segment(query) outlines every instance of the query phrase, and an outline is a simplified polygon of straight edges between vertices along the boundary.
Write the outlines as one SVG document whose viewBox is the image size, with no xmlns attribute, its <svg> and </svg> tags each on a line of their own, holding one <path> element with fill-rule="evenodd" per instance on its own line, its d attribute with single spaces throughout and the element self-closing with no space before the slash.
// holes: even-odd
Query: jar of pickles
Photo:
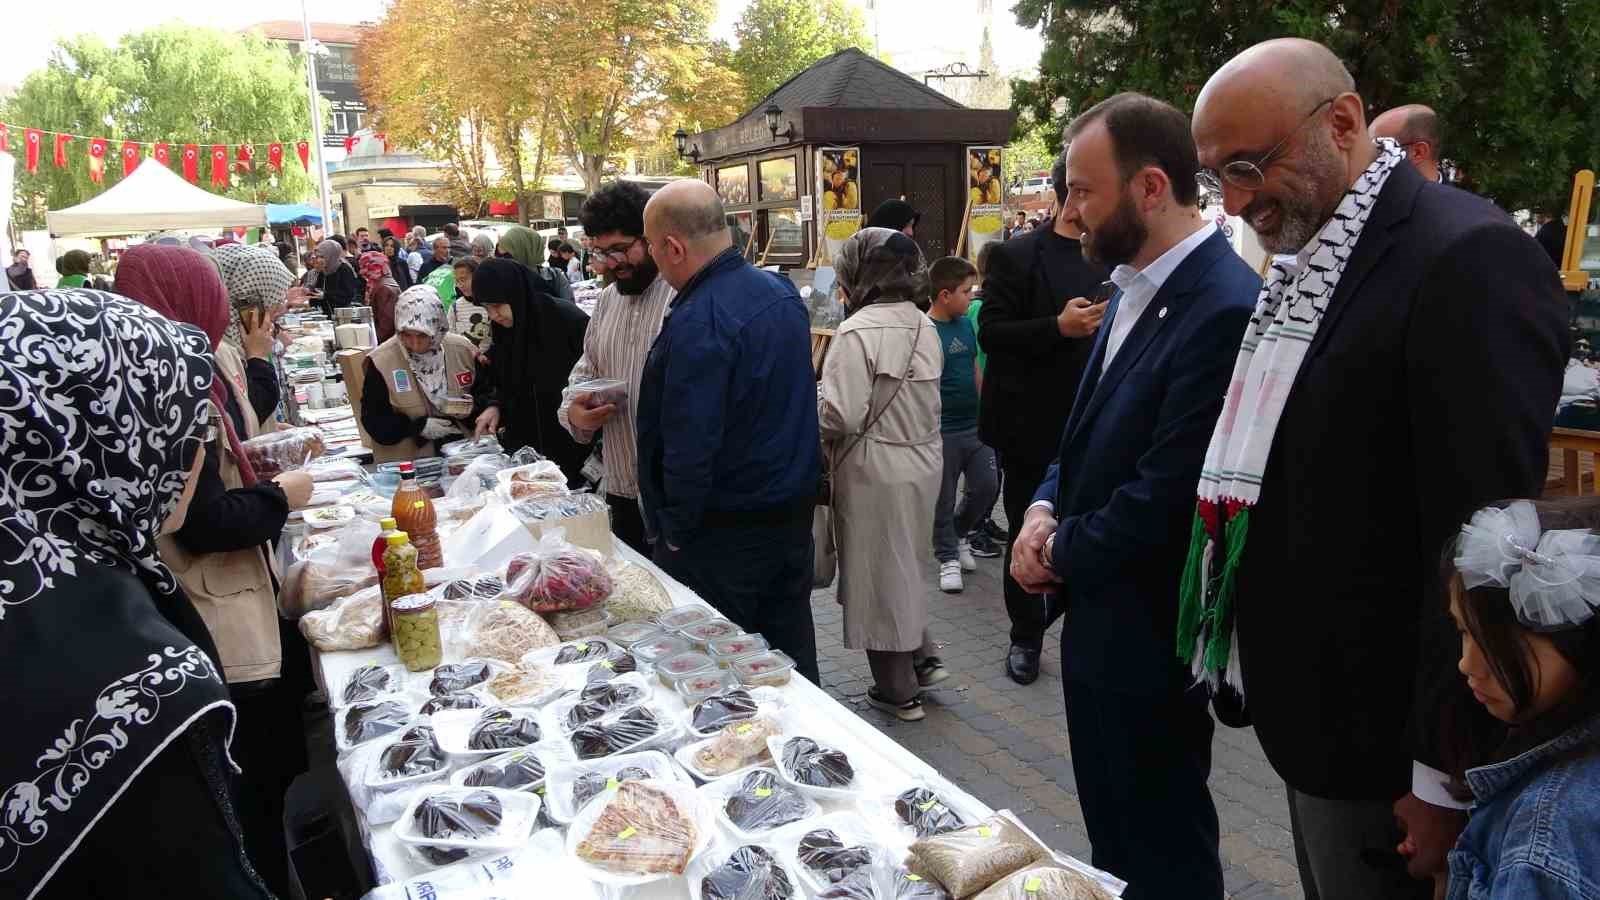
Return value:
<svg viewBox="0 0 1600 900">
<path fill-rule="evenodd" d="M 390 604 L 393 629 L 393 639 L 397 655 L 409 671 L 425 671 L 437 666 L 441 663 L 442 651 L 437 613 L 433 597 L 419 593 L 400 597 Z"/>
<path fill-rule="evenodd" d="M 380 582 L 380 591 L 383 604 L 384 632 L 392 639 L 394 635 L 391 606 L 394 601 L 407 595 L 421 593 L 427 587 L 418 567 L 418 552 L 411 544 L 405 531 L 390 531 L 385 539 L 386 545 L 382 557 L 382 576 Z M 393 522 L 389 518 L 384 522 Z"/>
</svg>

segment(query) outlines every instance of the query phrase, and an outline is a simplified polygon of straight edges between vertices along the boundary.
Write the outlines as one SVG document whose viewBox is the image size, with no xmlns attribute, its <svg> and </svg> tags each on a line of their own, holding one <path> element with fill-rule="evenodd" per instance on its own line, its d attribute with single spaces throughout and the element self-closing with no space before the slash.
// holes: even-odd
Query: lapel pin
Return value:
<svg viewBox="0 0 1600 900">
<path fill-rule="evenodd" d="M 1164 318 L 1167 314 L 1167 307 L 1163 307 L 1158 310 L 1158 318 Z"/>
</svg>

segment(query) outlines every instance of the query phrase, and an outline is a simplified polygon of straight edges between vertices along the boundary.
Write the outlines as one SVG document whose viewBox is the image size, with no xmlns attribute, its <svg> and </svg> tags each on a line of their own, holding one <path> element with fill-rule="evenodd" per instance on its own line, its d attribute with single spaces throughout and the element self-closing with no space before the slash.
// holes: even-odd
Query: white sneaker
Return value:
<svg viewBox="0 0 1600 900">
<path fill-rule="evenodd" d="M 958 544 L 958 550 L 960 569 L 964 572 L 973 572 L 977 570 L 976 560 L 972 554 L 968 539 L 961 539 Z"/>
<path fill-rule="evenodd" d="M 963 592 L 964 586 L 960 562 L 956 560 L 940 563 L 940 590 L 947 593 Z"/>
</svg>

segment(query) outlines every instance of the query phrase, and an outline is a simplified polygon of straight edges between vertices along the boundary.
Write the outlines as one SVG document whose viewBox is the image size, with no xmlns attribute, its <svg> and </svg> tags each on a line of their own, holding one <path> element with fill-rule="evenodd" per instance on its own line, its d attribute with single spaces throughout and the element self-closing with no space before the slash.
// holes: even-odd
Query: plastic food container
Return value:
<svg viewBox="0 0 1600 900">
<path fill-rule="evenodd" d="M 403 665 L 412 672 L 425 671 L 436 667 L 442 662 L 442 648 L 434 599 L 428 595 L 419 593 L 398 598 L 389 603 L 392 614 L 393 643 Z"/>
<path fill-rule="evenodd" d="M 600 776 L 607 787 L 620 774 L 625 781 L 643 771 L 645 777 L 654 780 L 693 784 L 663 751 L 652 750 L 633 753 L 618 754 L 592 761 L 576 761 L 570 760 L 555 762 L 547 773 L 545 794 L 550 818 L 556 822 L 569 823 L 584 804 L 576 803 L 575 788 L 579 780 L 590 775 Z"/>
<path fill-rule="evenodd" d="M 584 381 L 571 386 L 565 391 L 572 397 L 587 394 L 591 399 L 590 405 L 616 404 L 618 414 L 626 413 L 628 397 L 628 383 L 620 379 L 606 378 L 598 378 Z"/>
<path fill-rule="evenodd" d="M 760 766 L 743 770 L 738 777 L 725 777 L 711 782 L 698 789 L 704 803 L 714 807 L 716 817 L 726 829 L 742 843 L 756 843 L 782 828 L 813 819 L 820 815 L 821 809 L 812 798 L 796 791 L 794 792 L 804 813 L 796 820 L 779 825 L 746 830 L 734 822 L 728 814 L 726 808 L 727 801 L 742 788 L 744 780 L 757 771 L 769 774 L 775 788 L 765 789 L 772 793 L 779 790 L 794 791 L 793 787 L 784 782 L 771 766 Z"/>
<path fill-rule="evenodd" d="M 629 649 L 637 661 L 654 666 L 664 659 L 692 650 L 689 642 L 676 635 L 662 633 L 657 636 L 647 637 L 636 642 Z"/>
<path fill-rule="evenodd" d="M 647 622 L 626 622 L 610 628 L 606 634 L 606 638 L 626 648 L 631 647 L 636 643 L 650 637 L 659 636 L 666 634 L 657 626 Z"/>
<path fill-rule="evenodd" d="M 712 618 L 711 612 L 699 606 L 685 606 L 672 609 L 660 614 L 656 618 L 656 624 L 667 630 L 677 631 L 691 624 Z"/>
<path fill-rule="evenodd" d="M 521 846 L 531 837 L 541 803 L 537 793 L 486 788 L 438 787 L 420 790 L 394 825 L 394 834 L 402 842 L 413 845 L 484 850 L 514 849 Z M 476 839 L 466 838 L 437 839 L 425 837 L 417 828 L 415 817 L 417 808 L 429 797 L 461 798 L 477 792 L 487 792 L 501 803 L 502 820 L 490 835 Z"/>
<path fill-rule="evenodd" d="M 697 753 L 717 741 L 716 737 L 700 739 L 679 748 L 674 752 L 674 757 L 679 764 L 699 782 L 706 783 L 724 778 L 741 777 L 752 769 L 771 766 L 772 762 L 765 753 L 757 756 L 751 761 L 739 768 L 726 773 L 719 774 L 703 771 L 697 760 Z"/>
<path fill-rule="evenodd" d="M 693 705 L 706 698 L 720 693 L 737 685 L 737 678 L 726 669 L 718 668 L 683 677 L 676 682 L 675 689 L 686 705 Z"/>
<path fill-rule="evenodd" d="M 674 873 L 663 871 L 641 874 L 616 871 L 600 867 L 584 859 L 578 852 L 580 845 L 591 836 L 608 806 L 621 788 L 620 784 L 616 787 L 609 787 L 592 800 L 577 813 L 568 830 L 567 839 L 567 854 L 589 879 L 605 887 L 620 888 L 646 884 L 673 877 Z M 685 871 L 701 853 L 705 851 L 716 834 L 715 820 L 696 790 L 680 782 L 649 779 L 638 782 L 669 796 L 679 813 L 690 825 L 693 842 L 686 848 Z M 651 842 L 649 835 L 639 835 L 634 828 L 630 827 L 614 836 L 619 848 L 625 847 L 628 840 L 637 841 L 643 850 L 648 850 Z"/>
<path fill-rule="evenodd" d="M 473 774 L 486 767 L 507 765 L 527 756 L 533 756 L 545 770 L 545 776 L 526 785 L 515 788 L 494 788 L 498 790 L 510 790 L 532 792 L 540 792 L 549 776 L 549 772 L 555 765 L 570 762 L 553 746 L 535 745 L 520 749 L 499 751 L 496 755 L 476 761 L 451 773 L 450 784 L 455 787 L 471 789 L 467 781 Z"/>
<path fill-rule="evenodd" d="M 681 629 L 679 633 L 693 644 L 697 649 L 706 650 L 712 640 L 743 634 L 743 630 L 728 620 L 715 618 L 694 623 Z"/>
<path fill-rule="evenodd" d="M 728 669 L 733 660 L 769 650 L 769 645 L 765 638 L 758 634 L 739 634 L 711 640 L 708 644 L 708 653 L 717 663 L 720 668 Z"/>
<path fill-rule="evenodd" d="M 729 666 L 743 685 L 752 687 L 759 686 L 777 687 L 788 684 L 796 664 L 787 654 L 777 650 L 769 650 L 754 655 L 733 660 Z"/>
<path fill-rule="evenodd" d="M 675 688 L 678 682 L 688 676 L 715 671 L 717 667 L 715 662 L 711 657 L 700 651 L 690 650 L 660 660 L 656 663 L 657 673 L 663 685 Z"/>
<path fill-rule="evenodd" d="M 477 709 L 443 710 L 434 714 L 432 720 L 436 739 L 441 748 L 455 760 L 477 761 L 507 753 L 509 748 L 494 748 L 486 750 L 473 750 L 468 747 L 472 730 L 479 720 L 491 707 Z M 542 729 L 542 724 L 537 710 L 531 707 L 500 707 L 507 710 L 517 717 L 531 720 Z M 540 744 L 536 742 L 521 749 L 530 749 Z"/>
</svg>

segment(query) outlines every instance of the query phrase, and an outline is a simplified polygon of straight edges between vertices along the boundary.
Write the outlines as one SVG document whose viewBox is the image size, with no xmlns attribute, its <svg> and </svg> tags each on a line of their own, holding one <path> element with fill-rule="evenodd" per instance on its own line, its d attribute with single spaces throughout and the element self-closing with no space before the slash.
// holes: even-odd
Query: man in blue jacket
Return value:
<svg viewBox="0 0 1600 900">
<path fill-rule="evenodd" d="M 1123 897 L 1221 899 L 1218 816 L 1207 787 L 1213 728 L 1206 695 L 1176 656 L 1177 589 L 1190 538 L 1194 487 L 1228 383 L 1236 347 L 1252 311 L 1260 281 L 1197 209 L 1197 155 L 1186 116 L 1165 103 L 1137 94 L 1119 94 L 1086 111 L 1067 128 L 1067 198 L 1061 214 L 1083 231 L 1083 253 L 1108 267 L 1117 286 L 1085 370 L 1061 443 L 1013 549 L 1013 577 L 1031 594 L 1055 592 L 1066 607 L 1061 656 L 1072 762 L 1095 864 L 1131 882 Z"/>
<path fill-rule="evenodd" d="M 816 683 L 818 677 L 810 598 L 813 547 L 810 526 L 821 472 L 815 379 L 810 361 L 809 318 L 791 282 L 751 266 L 732 244 L 721 202 L 708 184 L 685 180 L 663 188 L 646 204 L 645 238 L 661 275 L 677 292 L 644 366 L 637 409 L 640 501 L 656 562 L 746 631 L 760 633 L 795 660 L 798 672 Z"/>
</svg>

